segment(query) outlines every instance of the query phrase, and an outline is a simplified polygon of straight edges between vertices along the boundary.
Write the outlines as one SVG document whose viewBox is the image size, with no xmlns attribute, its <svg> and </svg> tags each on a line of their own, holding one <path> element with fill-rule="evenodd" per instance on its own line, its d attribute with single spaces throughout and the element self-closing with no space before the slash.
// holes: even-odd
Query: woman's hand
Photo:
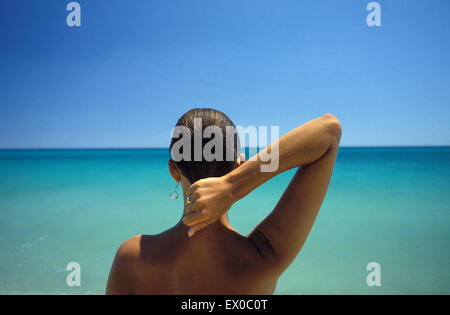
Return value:
<svg viewBox="0 0 450 315">
<path fill-rule="evenodd" d="M 208 225 L 216 221 L 227 212 L 235 201 L 233 198 L 232 189 L 232 184 L 224 177 L 214 177 L 202 179 L 191 185 L 187 193 L 188 196 L 185 216 L 183 218 L 183 223 L 186 225 L 191 227 L 188 232 L 189 237 L 192 237 L 194 234 Z"/>
</svg>

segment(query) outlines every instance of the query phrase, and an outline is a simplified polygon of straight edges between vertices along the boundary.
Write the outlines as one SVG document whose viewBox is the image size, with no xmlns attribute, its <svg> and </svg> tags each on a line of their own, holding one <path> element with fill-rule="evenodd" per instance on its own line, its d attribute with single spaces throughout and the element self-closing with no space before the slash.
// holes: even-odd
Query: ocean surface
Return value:
<svg viewBox="0 0 450 315">
<path fill-rule="evenodd" d="M 167 168 L 168 153 L 166 149 L 142 150 L 0 150 L 0 294 L 103 294 L 111 264 L 118 246 L 125 240 L 137 234 L 157 234 L 172 226 L 181 218 L 182 201 L 168 199 L 175 186 Z M 299 255 L 278 282 L 275 294 L 450 294 L 450 148 L 341 148 L 328 193 L 309 238 Z M 290 171 L 271 180 L 234 205 L 229 213 L 231 224 L 242 234 L 247 234 L 272 210 L 295 171 Z M 81 267 L 81 287 L 69 287 L 66 283 L 67 272 L 66 267 L 69 262 L 78 262 Z M 371 261 L 380 264 L 381 285 L 369 287 L 365 279 L 371 273 L 366 268 Z"/>
</svg>

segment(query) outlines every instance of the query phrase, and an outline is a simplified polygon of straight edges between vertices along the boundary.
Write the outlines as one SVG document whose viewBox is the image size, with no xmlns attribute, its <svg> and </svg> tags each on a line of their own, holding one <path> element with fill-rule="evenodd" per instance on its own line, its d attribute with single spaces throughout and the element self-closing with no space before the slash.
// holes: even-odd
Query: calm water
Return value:
<svg viewBox="0 0 450 315">
<path fill-rule="evenodd" d="M 18 293 L 103 294 L 109 270 L 117 247 L 126 239 L 137 234 L 156 234 L 174 225 L 181 216 L 182 200 L 172 201 L 168 197 L 175 185 L 167 170 L 167 150 L 62 150 L 0 151 L 0 294 Z M 276 289 L 277 294 L 314 294 L 330 293 L 371 294 L 450 293 L 450 193 L 450 148 L 342 148 L 340 152 L 328 194 L 307 242 L 297 258 L 281 278 Z M 290 171 L 265 184 L 235 205 L 230 212 L 230 222 L 240 233 L 246 234 L 271 211 L 292 176 Z M 81 287 L 68 287 L 65 280 L 68 273 L 64 268 L 71 260 L 81 264 Z M 381 287 L 369 287 L 366 283 L 366 265 L 373 260 L 381 265 Z"/>
</svg>

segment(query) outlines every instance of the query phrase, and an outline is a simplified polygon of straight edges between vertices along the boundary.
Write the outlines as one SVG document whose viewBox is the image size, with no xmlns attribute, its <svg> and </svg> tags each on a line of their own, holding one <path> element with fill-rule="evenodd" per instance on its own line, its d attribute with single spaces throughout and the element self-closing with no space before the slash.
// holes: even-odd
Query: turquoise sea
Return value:
<svg viewBox="0 0 450 315">
<path fill-rule="evenodd" d="M 137 234 L 157 234 L 172 226 L 181 218 L 182 200 L 173 201 L 168 198 L 175 185 L 167 170 L 167 149 L 136 150 L 0 150 L 0 294 L 103 294 L 111 264 L 118 246 L 126 239 Z M 450 294 L 450 147 L 437 148 L 341 148 L 328 194 L 311 233 L 300 254 L 280 279 L 276 290 L 278 294 Z M 237 203 L 230 211 L 230 222 L 240 233 L 247 234 L 271 211 L 292 176 L 292 171 L 281 175 L 265 184 Z M 81 267 L 81 287 L 69 287 L 66 283 L 66 264 L 77 261 Z M 378 262 L 381 267 L 381 287 L 369 287 L 365 281 L 369 272 L 365 269 L 369 262 Z"/>
</svg>

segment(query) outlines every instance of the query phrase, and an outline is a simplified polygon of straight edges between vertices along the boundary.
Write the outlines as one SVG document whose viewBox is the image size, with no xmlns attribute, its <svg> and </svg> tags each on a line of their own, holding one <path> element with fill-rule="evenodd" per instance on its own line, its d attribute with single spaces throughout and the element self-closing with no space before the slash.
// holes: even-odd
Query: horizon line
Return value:
<svg viewBox="0 0 450 315">
<path fill-rule="evenodd" d="M 142 150 L 159 149 L 163 150 L 164 149 L 168 150 L 170 147 L 162 147 L 156 146 L 154 147 L 35 147 L 37 148 L 29 147 L 7 148 L 0 148 L 0 151 L 8 151 L 21 150 L 25 151 L 40 150 L 103 150 Z M 339 146 L 339 148 L 450 148 L 450 144 L 446 145 L 347 145 Z M 258 149 L 258 147 L 241 147 L 241 149 Z"/>
</svg>

